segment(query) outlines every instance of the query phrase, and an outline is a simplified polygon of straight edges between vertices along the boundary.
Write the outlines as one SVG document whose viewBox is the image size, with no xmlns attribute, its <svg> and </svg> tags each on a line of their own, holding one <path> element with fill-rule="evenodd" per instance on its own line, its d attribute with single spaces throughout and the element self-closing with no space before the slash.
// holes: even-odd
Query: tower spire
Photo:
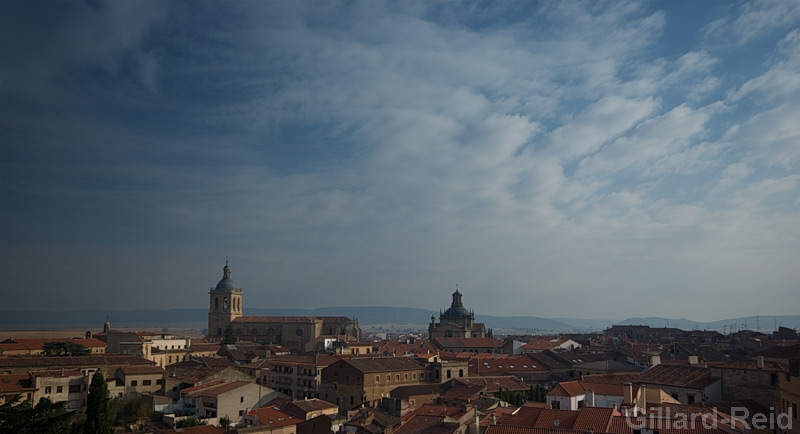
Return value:
<svg viewBox="0 0 800 434">
<path fill-rule="evenodd" d="M 224 271 L 223 275 L 223 279 L 230 279 L 231 277 L 231 273 L 230 268 L 228 264 L 228 258 L 226 255 L 226 263 L 223 270 Z"/>
</svg>

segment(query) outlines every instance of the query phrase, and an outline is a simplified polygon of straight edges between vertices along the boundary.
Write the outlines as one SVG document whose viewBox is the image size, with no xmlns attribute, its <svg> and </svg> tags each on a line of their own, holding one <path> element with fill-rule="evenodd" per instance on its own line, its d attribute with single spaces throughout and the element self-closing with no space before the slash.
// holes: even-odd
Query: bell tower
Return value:
<svg viewBox="0 0 800 434">
<path fill-rule="evenodd" d="M 208 317 L 208 336 L 222 336 L 227 327 L 234 319 L 242 316 L 242 289 L 231 279 L 231 271 L 226 257 L 226 263 L 223 269 L 223 278 L 217 283 L 216 287 L 210 289 L 209 293 L 210 299 L 210 303 Z"/>
</svg>

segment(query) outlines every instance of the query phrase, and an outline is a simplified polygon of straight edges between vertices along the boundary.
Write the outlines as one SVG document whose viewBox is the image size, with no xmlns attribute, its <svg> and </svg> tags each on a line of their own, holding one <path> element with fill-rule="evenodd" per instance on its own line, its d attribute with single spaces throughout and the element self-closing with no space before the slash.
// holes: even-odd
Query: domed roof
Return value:
<svg viewBox="0 0 800 434">
<path fill-rule="evenodd" d="M 470 313 L 467 309 L 462 306 L 452 306 L 446 310 L 442 316 L 442 317 L 447 318 L 458 318 L 469 317 Z"/>
<path fill-rule="evenodd" d="M 461 318 L 470 317 L 471 315 L 470 311 L 463 307 L 462 299 L 462 294 L 457 290 L 452 294 L 453 300 L 450 307 L 441 315 L 441 318 Z"/>
<path fill-rule="evenodd" d="M 235 282 L 230 278 L 223 278 L 223 279 L 219 281 L 215 288 L 216 289 L 218 290 L 223 289 L 237 289 L 239 288 Z"/>
<path fill-rule="evenodd" d="M 218 283 L 215 288 L 216 290 L 233 289 L 239 289 L 238 285 L 232 280 L 231 275 L 231 270 L 226 259 L 226 264 L 223 269 L 223 277 Z"/>
</svg>

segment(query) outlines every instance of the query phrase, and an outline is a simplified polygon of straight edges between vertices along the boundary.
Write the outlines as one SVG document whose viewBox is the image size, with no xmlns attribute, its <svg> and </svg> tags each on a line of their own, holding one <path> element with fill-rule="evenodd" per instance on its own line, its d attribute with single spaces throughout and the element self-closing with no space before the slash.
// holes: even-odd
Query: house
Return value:
<svg viewBox="0 0 800 434">
<path fill-rule="evenodd" d="M 595 383 L 577 380 L 560 383 L 548 392 L 546 401 L 553 409 L 579 410 L 584 407 L 621 408 L 623 404 L 638 405 L 646 403 L 655 404 L 669 403 L 678 405 L 679 401 L 659 389 L 648 389 L 644 386 L 634 385 L 628 382 L 622 383 L 599 382 Z"/>
<path fill-rule="evenodd" d="M 220 380 L 229 381 L 236 381 L 255 382 L 255 378 L 236 368 L 234 364 L 227 359 L 206 357 L 208 358 L 194 359 L 166 366 L 166 372 L 164 392 L 166 396 L 177 400 L 181 396 L 180 392 L 185 389 Z"/>
<path fill-rule="evenodd" d="M 23 374 L 33 371 L 57 369 L 79 369 L 85 376 L 90 376 L 99 369 L 106 377 L 112 376 L 117 368 L 125 366 L 153 366 L 154 362 L 137 356 L 112 354 L 97 354 L 99 355 L 59 357 L 29 356 L 0 357 L 0 374 Z"/>
<path fill-rule="evenodd" d="M 788 374 L 781 376 L 779 385 L 780 391 L 780 411 L 783 413 L 790 413 L 792 418 L 792 427 L 785 432 L 795 434 L 800 433 L 800 413 L 797 412 L 800 410 L 800 359 L 792 359 L 789 363 L 789 370 Z"/>
<path fill-rule="evenodd" d="M 566 350 L 570 351 L 580 349 L 581 345 L 577 342 L 571 339 L 563 338 L 544 338 L 542 339 L 537 339 L 529 342 L 522 345 L 521 348 L 523 354 L 541 352 L 547 350 L 553 351 L 560 350 Z"/>
<path fill-rule="evenodd" d="M 218 380 L 213 382 L 181 390 L 183 409 L 184 413 L 193 411 L 198 418 L 221 418 L 226 417 L 235 423 L 242 419 L 246 410 L 260 406 L 277 397 L 277 392 L 251 382 Z"/>
<path fill-rule="evenodd" d="M 114 389 L 118 398 L 127 398 L 136 397 L 146 393 L 164 393 L 164 384 L 165 370 L 159 366 L 127 366 L 116 369 L 114 373 L 115 385 L 119 387 Z"/>
<path fill-rule="evenodd" d="M 722 382 L 720 377 L 712 375 L 711 369 L 697 366 L 673 365 L 665 365 L 661 364 L 650 368 L 638 377 L 635 383 L 641 386 L 645 386 L 649 389 L 657 388 L 662 390 L 683 404 L 691 404 L 703 401 L 722 401 Z"/>
<path fill-rule="evenodd" d="M 401 420 L 401 425 L 393 430 L 393 434 L 407 434 L 426 433 L 449 434 L 461 434 L 466 433 L 467 425 L 474 420 L 477 414 L 473 406 L 469 405 L 465 406 L 454 406 L 426 404 L 406 415 Z"/>
<path fill-rule="evenodd" d="M 410 357 L 366 357 L 362 358 L 342 359 L 322 369 L 322 382 L 320 386 L 320 398 L 330 402 L 335 402 L 342 411 L 358 408 L 363 405 L 376 406 L 383 397 L 388 397 L 393 388 L 403 385 L 419 384 L 432 381 L 432 374 L 428 373 L 425 367 Z"/>
<path fill-rule="evenodd" d="M 762 355 L 756 360 L 750 360 L 730 362 L 713 366 L 712 371 L 714 375 L 721 378 L 722 386 L 722 398 L 727 401 L 733 401 L 747 399 L 751 399 L 766 407 L 780 407 L 780 377 L 788 373 L 788 366 L 782 363 L 773 361 L 765 361 Z"/>
<path fill-rule="evenodd" d="M 50 343 L 73 343 L 81 346 L 90 351 L 90 354 L 102 354 L 106 352 L 106 343 L 98 339 L 90 338 L 43 338 L 21 339 L 10 338 L 0 342 L 0 355 L 42 355 L 45 344 Z"/>
<path fill-rule="evenodd" d="M 79 369 L 55 369 L 49 370 L 32 371 L 27 374 L 18 374 L 0 375 L 0 404 L 14 399 L 17 395 L 21 395 L 21 399 L 29 401 L 34 405 L 42 398 L 46 398 L 55 403 L 65 403 L 67 410 L 81 410 L 85 409 L 90 379 Z"/>
<path fill-rule="evenodd" d="M 511 341 L 507 344 L 505 341 L 488 337 L 490 338 L 441 337 L 431 339 L 431 341 L 439 350 L 457 353 L 467 352 L 477 354 L 477 353 L 508 354 L 512 354 Z"/>
<path fill-rule="evenodd" d="M 322 380 L 322 370 L 343 357 L 324 354 L 314 354 L 312 355 L 285 355 L 277 356 L 266 361 L 259 373 L 262 384 L 272 388 L 293 399 L 316 398 L 320 397 L 319 387 Z"/>
</svg>

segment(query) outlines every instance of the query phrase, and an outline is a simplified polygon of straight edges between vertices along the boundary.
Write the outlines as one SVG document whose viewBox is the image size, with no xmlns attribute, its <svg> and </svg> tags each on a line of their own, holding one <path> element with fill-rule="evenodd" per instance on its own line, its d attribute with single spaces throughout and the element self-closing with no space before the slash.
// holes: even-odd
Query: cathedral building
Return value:
<svg viewBox="0 0 800 434">
<path fill-rule="evenodd" d="M 485 324 L 474 322 L 474 312 L 468 310 L 463 306 L 462 299 L 462 295 L 457 289 L 452 295 L 452 300 L 451 307 L 442 313 L 441 310 L 439 323 L 435 323 L 435 317 L 431 316 L 431 322 L 429 326 L 429 338 L 485 338 Z"/>
<path fill-rule="evenodd" d="M 318 345 L 326 338 L 334 338 L 340 340 L 359 340 L 361 333 L 357 320 L 344 317 L 292 316 L 243 316 L 242 309 L 243 290 L 231 279 L 231 270 L 227 262 L 223 269 L 223 278 L 209 291 L 210 303 L 208 315 L 208 337 L 221 338 L 228 325 L 232 326 L 238 339 L 244 341 L 264 341 L 277 343 L 296 352 L 306 352 Z"/>
</svg>

